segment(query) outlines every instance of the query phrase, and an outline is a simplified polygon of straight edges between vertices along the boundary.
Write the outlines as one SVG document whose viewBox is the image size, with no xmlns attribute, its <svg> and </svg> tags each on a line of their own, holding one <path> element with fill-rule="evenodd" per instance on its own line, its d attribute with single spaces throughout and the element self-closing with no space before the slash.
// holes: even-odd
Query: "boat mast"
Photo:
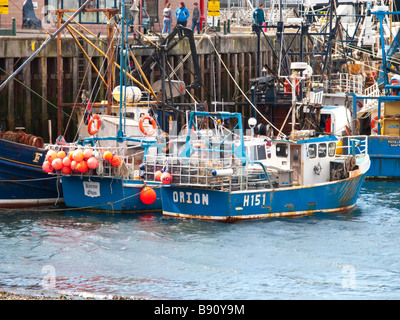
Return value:
<svg viewBox="0 0 400 320">
<path fill-rule="evenodd" d="M 87 0 L 66 22 L 51 35 L 51 37 L 46 40 L 24 63 L 22 63 L 20 67 L 3 82 L 0 86 L 0 91 L 13 79 L 14 79 L 17 74 L 29 63 L 37 56 L 39 52 L 45 48 L 66 26 L 82 11 L 84 10 L 88 4 L 94 0 Z"/>
<path fill-rule="evenodd" d="M 126 48 L 125 44 L 125 40 L 128 41 L 127 36 L 125 37 L 125 0 L 121 0 L 121 34 L 120 57 L 120 99 L 119 104 L 120 102 L 119 111 L 119 127 L 118 131 L 117 136 L 118 141 L 122 140 L 124 133 L 122 129 L 122 107 L 124 103 L 126 104 L 125 100 L 127 96 L 123 93 L 126 93 L 125 82 L 126 84 L 126 72 L 123 72 L 126 70 L 126 66 L 125 62 L 127 55 L 125 52 Z"/>
</svg>

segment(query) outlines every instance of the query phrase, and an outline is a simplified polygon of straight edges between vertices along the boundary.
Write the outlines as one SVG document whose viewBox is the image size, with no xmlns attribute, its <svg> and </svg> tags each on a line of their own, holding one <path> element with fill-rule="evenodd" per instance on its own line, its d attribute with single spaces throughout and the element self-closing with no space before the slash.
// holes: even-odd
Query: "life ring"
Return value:
<svg viewBox="0 0 400 320">
<path fill-rule="evenodd" d="M 378 128 L 377 124 L 378 120 L 378 116 L 375 116 L 371 121 L 371 130 L 375 132 L 376 133 L 378 132 Z M 381 118 L 382 119 L 383 119 L 382 115 Z"/>
<path fill-rule="evenodd" d="M 97 114 L 95 114 L 90 120 L 88 124 L 88 132 L 90 135 L 94 135 L 99 131 L 101 124 L 101 120 L 99 115 Z M 96 121 L 96 125 L 93 129 L 93 123 L 95 119 Z"/>
<path fill-rule="evenodd" d="M 154 135 L 154 134 L 156 131 L 157 126 L 155 120 L 149 115 L 145 115 L 141 117 L 139 121 L 139 127 L 142 133 L 149 136 Z M 152 129 L 146 130 L 145 129 L 143 125 L 143 121 L 145 120 L 149 120 L 152 125 Z"/>
<path fill-rule="evenodd" d="M 169 150 L 170 146 L 170 141 L 169 136 L 167 132 L 162 132 L 160 136 L 158 137 L 165 136 L 166 142 L 166 146 L 164 147 L 162 147 L 162 152 L 165 153 Z"/>
</svg>

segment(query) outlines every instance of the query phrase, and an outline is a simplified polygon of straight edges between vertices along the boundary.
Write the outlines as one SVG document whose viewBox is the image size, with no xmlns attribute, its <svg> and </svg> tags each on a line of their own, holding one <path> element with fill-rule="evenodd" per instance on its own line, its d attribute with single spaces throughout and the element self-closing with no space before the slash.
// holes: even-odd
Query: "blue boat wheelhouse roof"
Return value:
<svg viewBox="0 0 400 320">
<path fill-rule="evenodd" d="M 288 140 L 272 140 L 272 142 L 282 142 L 294 144 L 298 144 L 313 143 L 328 142 L 337 141 L 339 140 L 336 136 L 330 135 L 326 135 L 328 136 L 323 136 L 301 140 L 294 141 Z"/>
</svg>

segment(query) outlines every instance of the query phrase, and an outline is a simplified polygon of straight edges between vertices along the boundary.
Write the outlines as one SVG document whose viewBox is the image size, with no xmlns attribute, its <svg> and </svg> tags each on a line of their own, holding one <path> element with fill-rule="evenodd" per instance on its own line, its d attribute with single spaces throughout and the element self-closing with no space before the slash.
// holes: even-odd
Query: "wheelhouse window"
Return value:
<svg viewBox="0 0 400 320">
<path fill-rule="evenodd" d="M 322 158 L 325 157 L 326 157 L 327 151 L 327 147 L 325 143 L 322 143 L 318 145 L 318 157 Z"/>
<path fill-rule="evenodd" d="M 254 161 L 261 160 L 265 160 L 267 156 L 266 153 L 265 145 L 254 145 L 256 146 L 251 146 L 247 147 L 247 152 L 249 155 L 250 159 L 251 159 Z"/>
<path fill-rule="evenodd" d="M 328 153 L 329 157 L 331 157 L 335 156 L 336 150 L 336 143 L 332 142 L 330 144 L 329 142 L 328 149 Z"/>
<path fill-rule="evenodd" d="M 288 146 L 287 144 L 279 143 L 276 146 L 276 156 L 279 157 L 285 157 L 285 159 L 288 155 Z"/>
<path fill-rule="evenodd" d="M 310 158 L 314 158 L 316 157 L 317 145 L 315 144 L 310 144 L 308 147 L 308 157 Z"/>
<path fill-rule="evenodd" d="M 293 161 L 297 161 L 295 162 L 299 161 L 299 149 L 293 149 L 292 151 Z"/>
</svg>

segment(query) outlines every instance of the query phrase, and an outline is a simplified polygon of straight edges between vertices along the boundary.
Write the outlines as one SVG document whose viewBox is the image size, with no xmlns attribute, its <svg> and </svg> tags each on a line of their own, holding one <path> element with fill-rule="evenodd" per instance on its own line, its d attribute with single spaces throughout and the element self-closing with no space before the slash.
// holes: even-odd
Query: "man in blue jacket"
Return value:
<svg viewBox="0 0 400 320">
<path fill-rule="evenodd" d="M 263 4 L 260 4 L 258 8 L 253 12 L 253 19 L 258 26 L 262 26 L 263 25 L 265 21 L 264 12 L 263 10 L 264 6 Z"/>
<path fill-rule="evenodd" d="M 187 23 L 187 19 L 189 18 L 189 11 L 185 6 L 184 2 L 180 2 L 180 6 L 175 12 L 175 16 L 177 20 L 177 24 L 179 24 L 185 27 L 186 27 Z"/>
</svg>

